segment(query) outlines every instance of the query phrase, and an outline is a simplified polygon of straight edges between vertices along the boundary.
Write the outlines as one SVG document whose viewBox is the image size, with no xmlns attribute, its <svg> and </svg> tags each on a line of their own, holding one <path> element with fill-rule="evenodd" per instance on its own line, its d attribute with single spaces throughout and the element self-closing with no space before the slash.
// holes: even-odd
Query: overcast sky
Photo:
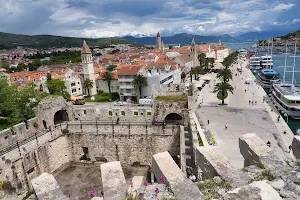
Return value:
<svg viewBox="0 0 300 200">
<path fill-rule="evenodd" d="M 280 30 L 295 30 L 300 28 L 300 0 L 189 0 L 0 0 L 0 31 L 5 32 L 25 34 L 50 34 L 66 36 L 87 37 L 107 37 L 131 35 L 155 35 L 160 29 L 162 36 L 171 35 L 178 33 L 191 33 L 201 35 L 209 35 L 228 34 L 235 35 L 251 31 Z"/>
</svg>

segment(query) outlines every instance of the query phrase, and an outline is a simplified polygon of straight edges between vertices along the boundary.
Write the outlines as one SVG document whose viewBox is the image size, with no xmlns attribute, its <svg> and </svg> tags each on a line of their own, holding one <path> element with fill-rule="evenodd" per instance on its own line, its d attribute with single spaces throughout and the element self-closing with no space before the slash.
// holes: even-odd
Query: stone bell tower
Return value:
<svg viewBox="0 0 300 200">
<path fill-rule="evenodd" d="M 85 41 L 84 41 L 81 53 L 82 62 L 83 72 L 83 80 L 82 85 L 87 78 L 93 82 L 93 87 L 89 89 L 89 94 L 87 89 L 85 89 L 85 93 L 90 95 L 94 95 L 97 94 L 96 85 L 96 75 L 94 71 L 93 60 L 91 51 Z"/>
<path fill-rule="evenodd" d="M 194 38 L 193 38 L 190 49 L 191 57 L 193 61 L 193 68 L 196 67 L 197 63 L 197 57 L 196 48 L 196 44 Z"/>
<path fill-rule="evenodd" d="M 161 51 L 161 46 L 162 44 L 161 39 L 160 32 L 157 33 L 156 42 L 156 48 L 160 49 Z"/>
</svg>

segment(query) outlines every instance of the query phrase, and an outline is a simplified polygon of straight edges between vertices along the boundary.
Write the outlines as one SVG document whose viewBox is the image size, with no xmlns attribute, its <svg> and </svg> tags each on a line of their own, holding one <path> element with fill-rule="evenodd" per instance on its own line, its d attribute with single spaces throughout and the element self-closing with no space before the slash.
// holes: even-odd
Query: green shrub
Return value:
<svg viewBox="0 0 300 200">
<path fill-rule="evenodd" d="M 120 97 L 118 92 L 113 92 L 111 93 L 112 97 L 112 100 L 118 100 Z"/>
<path fill-rule="evenodd" d="M 137 116 L 138 116 L 138 112 L 136 111 L 134 111 L 134 115 Z"/>
<path fill-rule="evenodd" d="M 204 146 L 203 142 L 200 135 L 199 131 L 197 129 L 197 134 L 198 138 L 199 146 Z"/>
<path fill-rule="evenodd" d="M 22 198 L 22 200 L 26 200 L 33 194 L 35 193 L 32 191 L 31 192 L 27 192 L 26 196 Z"/>
<path fill-rule="evenodd" d="M 121 115 L 124 116 L 125 116 L 125 111 L 121 111 Z"/>
<path fill-rule="evenodd" d="M 147 115 L 151 116 L 149 115 L 152 115 L 152 112 L 148 111 L 147 114 Z"/>
<path fill-rule="evenodd" d="M 173 95 L 171 96 L 158 96 L 157 95 L 156 100 L 170 102 L 182 102 L 187 101 L 187 96 L 183 95 Z"/>
<path fill-rule="evenodd" d="M 112 116 L 112 111 L 109 111 L 109 116 Z"/>
</svg>

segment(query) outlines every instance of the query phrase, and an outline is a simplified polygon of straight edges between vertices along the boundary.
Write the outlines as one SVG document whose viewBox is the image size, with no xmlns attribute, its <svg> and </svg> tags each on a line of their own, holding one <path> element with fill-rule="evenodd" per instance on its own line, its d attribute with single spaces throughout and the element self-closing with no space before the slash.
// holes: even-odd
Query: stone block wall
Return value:
<svg viewBox="0 0 300 200">
<path fill-rule="evenodd" d="M 206 147 L 198 147 L 196 151 L 195 165 L 199 180 L 200 179 L 211 179 L 215 177 L 215 176 L 219 176 L 223 178 L 222 179 L 227 181 L 230 185 L 234 187 L 238 187 L 244 185 L 245 185 L 250 181 L 250 177 L 243 172 L 239 170 L 234 168 L 223 154 L 213 146 L 208 146 Z"/>
<path fill-rule="evenodd" d="M 74 156 L 74 161 L 81 161 L 83 154 L 84 156 L 83 147 L 88 148 L 88 156 L 91 161 L 114 161 L 119 160 L 124 165 L 131 165 L 138 162 L 141 165 L 151 165 L 151 158 L 153 154 L 164 151 L 169 151 L 174 156 L 179 155 L 180 128 L 177 126 L 159 126 L 149 125 L 146 129 L 146 125 L 136 125 L 132 126 L 124 125 L 113 125 L 98 126 L 98 129 L 89 127 L 88 132 L 84 124 L 82 128 L 82 132 L 79 125 L 69 123 L 68 125 L 69 135 L 72 145 Z"/>
<path fill-rule="evenodd" d="M 300 136 L 294 136 L 292 143 L 292 148 L 294 156 L 298 159 L 300 159 Z"/>
<path fill-rule="evenodd" d="M 153 99 L 155 99 L 156 96 L 176 95 L 186 95 L 186 87 L 184 83 L 181 83 L 177 84 L 172 84 L 168 85 L 164 84 L 158 85 L 153 85 L 152 88 Z"/>
<path fill-rule="evenodd" d="M 111 121 L 116 122 L 118 118 L 120 120 L 118 121 L 129 122 L 139 122 L 144 121 L 142 122 L 148 121 L 148 122 L 152 121 L 152 114 L 153 112 L 151 107 L 146 106 L 142 108 L 141 107 L 133 106 L 129 107 L 123 106 L 113 106 L 110 108 L 93 108 L 82 106 L 80 107 L 74 107 L 74 112 L 75 120 L 79 120 L 85 121 L 89 120 L 96 121 Z"/>
</svg>

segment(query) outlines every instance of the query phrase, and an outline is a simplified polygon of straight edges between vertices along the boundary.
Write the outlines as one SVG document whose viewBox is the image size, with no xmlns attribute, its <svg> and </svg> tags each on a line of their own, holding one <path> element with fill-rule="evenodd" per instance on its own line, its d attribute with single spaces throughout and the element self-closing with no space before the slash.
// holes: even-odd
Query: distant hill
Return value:
<svg viewBox="0 0 300 200">
<path fill-rule="evenodd" d="M 254 32 L 250 32 L 243 34 L 240 35 L 236 37 L 236 39 L 249 41 L 262 40 L 266 40 L 270 38 L 279 37 L 279 36 L 288 34 L 290 31 L 285 30 L 281 30 L 279 31 L 270 31 Z"/>
<path fill-rule="evenodd" d="M 300 34 L 300 30 L 297 30 L 297 31 L 290 33 L 287 34 L 283 36 L 280 36 L 280 38 L 285 39 L 289 39 L 291 37 L 298 36 L 299 38 Z"/>
<path fill-rule="evenodd" d="M 97 39 L 83 38 L 67 37 L 48 35 L 32 35 L 34 36 L 25 35 L 13 34 L 0 32 L 0 49 L 9 49 L 14 48 L 18 46 L 28 47 L 42 49 L 40 48 L 63 47 L 81 47 L 84 39 L 88 44 L 90 46 L 97 46 L 102 47 L 114 44 L 126 44 L 137 45 L 133 42 L 122 38 L 115 37 L 113 38 L 101 38 Z"/>
<path fill-rule="evenodd" d="M 219 42 L 217 41 L 221 40 L 223 42 L 228 42 L 235 41 L 235 38 L 234 38 L 229 35 L 211 36 L 203 36 L 190 34 L 182 33 L 181 34 L 177 34 L 173 36 L 162 37 L 164 44 L 190 44 L 193 38 L 194 38 L 196 43 Z M 141 37 L 125 36 L 124 39 L 134 42 L 144 45 L 155 45 L 156 43 L 156 37 Z"/>
</svg>

